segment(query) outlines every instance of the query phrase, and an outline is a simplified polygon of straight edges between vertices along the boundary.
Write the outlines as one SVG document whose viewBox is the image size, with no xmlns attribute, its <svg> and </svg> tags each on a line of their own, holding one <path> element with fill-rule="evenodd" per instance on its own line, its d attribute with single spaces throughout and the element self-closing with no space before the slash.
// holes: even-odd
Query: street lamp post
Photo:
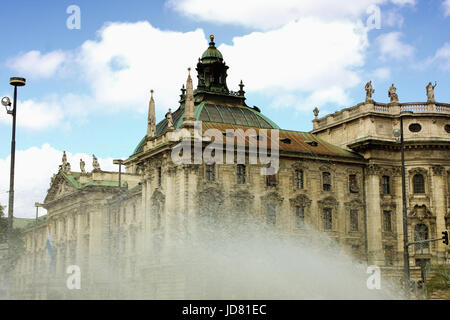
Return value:
<svg viewBox="0 0 450 320">
<path fill-rule="evenodd" d="M 35 277 L 37 270 L 37 241 L 36 237 L 38 218 L 38 209 L 39 207 L 43 207 L 43 204 L 36 202 L 35 201 L 36 213 L 35 222 L 33 235 L 34 241 L 34 248 L 33 275 L 33 285 L 35 298 L 37 298 L 36 295 L 36 275 Z"/>
<path fill-rule="evenodd" d="M 121 169 L 123 164 L 123 160 L 121 159 L 113 159 L 113 164 L 119 165 L 118 184 L 118 191 L 117 212 L 117 222 L 116 243 L 116 258 L 117 274 L 116 274 L 118 285 L 118 289 L 120 292 L 120 271 L 121 273 L 120 264 L 120 217 L 121 195 Z"/>
<path fill-rule="evenodd" d="M 13 226 L 13 217 L 14 195 L 14 180 L 15 158 L 15 139 L 16 125 L 17 103 L 17 87 L 26 85 L 26 79 L 18 77 L 10 77 L 10 85 L 14 86 L 13 106 L 11 110 L 11 103 L 9 97 L 4 97 L 1 101 L 5 107 L 7 111 L 7 113 L 12 115 L 13 119 L 12 129 L 11 152 L 10 179 L 9 199 L 8 206 L 8 256 L 11 257 L 11 247 L 12 243 L 11 241 Z"/>
<path fill-rule="evenodd" d="M 402 189 L 403 229 L 404 268 L 404 279 L 406 291 L 406 295 L 409 300 L 410 294 L 410 273 L 408 243 L 408 233 L 407 210 L 406 187 L 405 161 L 404 148 L 404 135 L 403 120 L 403 116 L 412 114 L 411 110 L 406 112 L 400 112 L 400 130 L 394 130 L 394 136 L 396 137 L 400 136 L 401 154 L 401 167 Z"/>
</svg>

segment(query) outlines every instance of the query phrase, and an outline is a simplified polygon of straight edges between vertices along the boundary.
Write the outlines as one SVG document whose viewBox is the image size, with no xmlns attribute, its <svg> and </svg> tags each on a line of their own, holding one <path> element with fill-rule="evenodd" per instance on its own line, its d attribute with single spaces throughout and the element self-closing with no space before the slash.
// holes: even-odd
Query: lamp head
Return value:
<svg viewBox="0 0 450 320">
<path fill-rule="evenodd" d="M 2 98 L 1 101 L 2 105 L 6 107 L 11 106 L 11 102 L 9 97 L 6 96 Z"/>
<path fill-rule="evenodd" d="M 15 86 L 25 86 L 26 82 L 26 80 L 25 78 L 17 77 L 11 77 L 10 80 L 10 85 Z"/>
<path fill-rule="evenodd" d="M 402 132 L 398 129 L 394 129 L 393 132 L 394 137 L 398 138 L 399 136 L 400 138 L 401 133 Z"/>
<path fill-rule="evenodd" d="M 6 107 L 5 108 L 8 114 L 12 114 L 13 112 L 12 105 L 11 107 L 11 102 L 9 97 L 3 97 L 1 101 L 2 105 Z"/>
</svg>

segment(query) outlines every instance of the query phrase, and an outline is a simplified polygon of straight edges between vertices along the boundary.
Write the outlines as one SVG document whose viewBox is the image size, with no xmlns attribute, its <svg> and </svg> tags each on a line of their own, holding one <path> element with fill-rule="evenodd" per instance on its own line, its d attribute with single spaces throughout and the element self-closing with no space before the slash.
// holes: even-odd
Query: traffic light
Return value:
<svg viewBox="0 0 450 320">
<path fill-rule="evenodd" d="M 442 239 L 444 244 L 448 245 L 449 243 L 449 238 L 448 231 L 443 231 L 442 234 L 443 234 Z"/>
</svg>

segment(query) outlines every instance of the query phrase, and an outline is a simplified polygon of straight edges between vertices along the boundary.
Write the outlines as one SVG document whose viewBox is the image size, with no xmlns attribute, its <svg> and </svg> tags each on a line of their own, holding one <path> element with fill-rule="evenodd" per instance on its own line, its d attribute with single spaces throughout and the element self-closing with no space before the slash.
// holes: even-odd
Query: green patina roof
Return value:
<svg viewBox="0 0 450 320">
<path fill-rule="evenodd" d="M 260 113 L 246 106 L 241 106 L 233 104 L 217 103 L 207 101 L 203 101 L 195 107 L 194 112 L 196 120 L 204 122 L 228 123 L 235 125 L 241 125 L 259 128 L 272 129 L 281 129 L 274 122 Z M 184 114 L 184 106 L 180 106 L 172 115 L 175 128 L 179 129 L 182 125 Z M 163 133 L 167 130 L 167 120 L 165 119 L 157 124 L 156 129 L 156 134 L 159 135 Z M 145 142 L 145 135 L 134 150 L 133 155 L 142 152 Z"/>
<path fill-rule="evenodd" d="M 223 60 L 223 57 L 221 53 L 215 46 L 215 44 L 213 40 L 214 38 L 212 35 L 210 38 L 211 40 L 209 44 L 209 47 L 204 52 L 202 55 L 202 61 L 204 64 L 208 60 L 212 58 L 214 60 L 216 59 Z"/>
<path fill-rule="evenodd" d="M 78 172 L 73 172 L 69 175 L 62 171 L 61 172 L 62 174 L 65 178 L 67 180 L 77 189 L 81 189 L 88 186 L 103 186 L 118 187 L 118 181 L 100 180 L 90 181 L 86 183 L 82 184 L 81 185 L 77 179 L 81 174 Z M 126 185 L 123 182 L 122 186 Z"/>
</svg>

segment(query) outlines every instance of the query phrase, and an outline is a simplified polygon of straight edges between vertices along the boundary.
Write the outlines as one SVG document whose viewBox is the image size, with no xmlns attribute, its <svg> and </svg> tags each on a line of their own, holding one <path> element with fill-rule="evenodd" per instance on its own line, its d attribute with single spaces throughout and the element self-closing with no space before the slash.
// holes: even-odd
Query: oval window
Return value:
<svg viewBox="0 0 450 320">
<path fill-rule="evenodd" d="M 414 124 L 410 124 L 409 129 L 412 132 L 417 132 L 421 131 L 421 125 L 417 123 L 412 123 Z"/>
<path fill-rule="evenodd" d="M 446 132 L 449 133 L 450 133 L 450 124 L 446 124 L 448 125 L 444 125 L 446 126 L 444 127 Z"/>
</svg>

